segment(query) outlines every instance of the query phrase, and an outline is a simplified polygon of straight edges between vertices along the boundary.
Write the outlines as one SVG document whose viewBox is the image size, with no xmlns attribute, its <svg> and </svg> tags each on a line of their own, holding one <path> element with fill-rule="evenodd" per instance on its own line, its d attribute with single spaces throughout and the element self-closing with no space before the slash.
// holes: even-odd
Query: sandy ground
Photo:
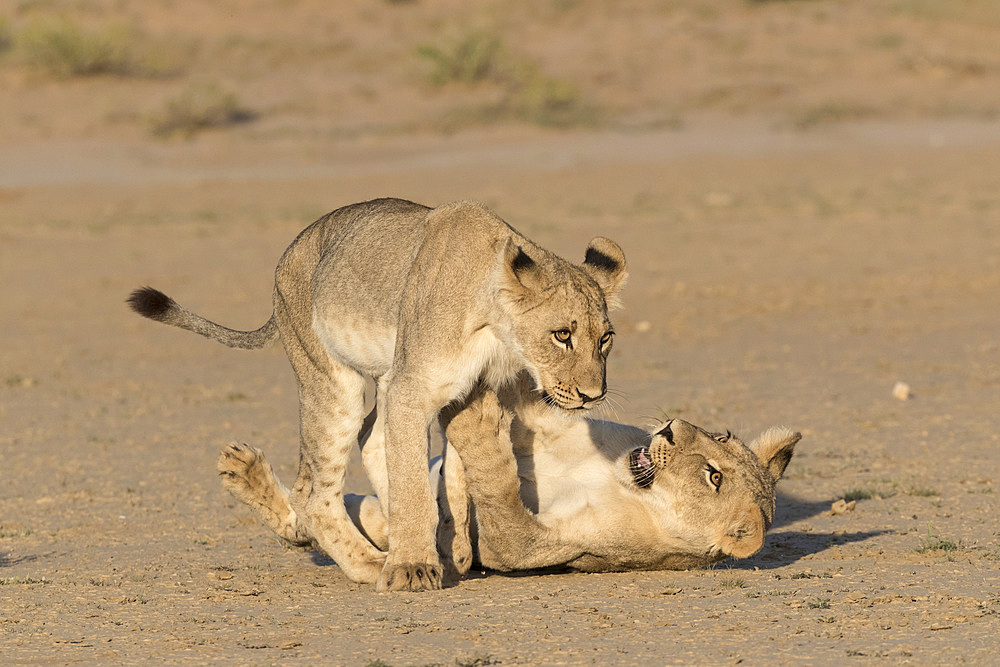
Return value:
<svg viewBox="0 0 1000 667">
<path fill-rule="evenodd" d="M 529 122 L 486 123 L 445 133 L 423 122 L 448 104 L 489 90 L 409 91 L 418 102 L 410 132 L 391 107 L 380 130 L 364 131 L 365 108 L 320 132 L 330 99 L 279 109 L 252 123 L 204 132 L 187 141 L 159 141 L 107 111 L 141 89 L 164 96 L 176 82 L 43 77 L 8 55 L 0 70 L 14 95 L 0 98 L 0 391 L 0 651 L 6 664 L 180 662 L 428 665 L 833 662 L 993 663 L 1000 641 L 1000 452 L 1000 125 L 987 114 L 937 114 L 905 104 L 912 87 L 926 99 L 993 102 L 969 87 L 999 90 L 990 51 L 960 79 L 894 80 L 875 65 L 825 87 L 756 102 L 748 112 L 681 101 L 683 123 L 604 123 L 552 129 Z M 569 258 L 579 258 L 589 237 L 603 233 L 622 244 L 631 268 L 608 378 L 619 397 L 605 416 L 641 425 L 666 415 L 748 435 L 780 422 L 805 434 L 780 488 L 777 520 L 761 553 L 705 572 L 476 574 L 452 589 L 425 594 L 382 594 L 346 580 L 329 558 L 283 547 L 221 488 L 213 469 L 217 451 L 232 439 L 263 447 L 283 480 L 293 480 L 298 450 L 295 384 L 281 349 L 240 353 L 129 314 L 122 300 L 141 283 L 159 287 L 192 309 L 234 327 L 255 328 L 268 317 L 273 266 L 297 230 L 331 208 L 383 194 L 434 204 L 463 198 L 483 200 L 533 239 Z M 760 25 L 737 55 L 764 54 L 768 24 L 843 30 L 868 23 L 837 3 L 762 3 Z M 962 35 L 972 49 L 994 15 L 969 2 L 980 13 L 935 32 L 938 62 L 963 62 Z M 820 123 L 791 123 L 823 92 L 866 99 L 871 112 Z M 813 53 L 775 38 L 781 77 L 834 57 L 818 41 Z M 914 45 L 929 28 L 915 9 L 874 31 Z M 717 15 L 670 15 L 729 35 L 752 3 L 726 14 L 723 3 L 710 3 Z M 590 3 L 556 3 L 566 15 L 534 17 L 587 32 Z M 538 59 L 552 72 L 573 44 L 568 27 Z M 356 53 L 380 24 L 351 3 L 370 30 L 334 52 Z M 356 460 L 349 471 L 349 488 L 364 492 L 368 484 Z M 660 107 L 647 91 L 645 108 L 618 110 L 628 120 Z M 831 504 L 844 497 L 858 499 L 852 512 L 831 514 Z M 698 60 L 720 86 L 724 61 Z M 286 3 L 291 17 L 308 14 L 309 3 Z M 892 396 L 897 381 L 912 388 L 907 401 Z M 418 13 L 423 3 L 405 3 L 399 11 Z M 931 1 L 903 3 L 929 12 Z M 370 107 L 389 108 L 381 92 Z"/>
</svg>

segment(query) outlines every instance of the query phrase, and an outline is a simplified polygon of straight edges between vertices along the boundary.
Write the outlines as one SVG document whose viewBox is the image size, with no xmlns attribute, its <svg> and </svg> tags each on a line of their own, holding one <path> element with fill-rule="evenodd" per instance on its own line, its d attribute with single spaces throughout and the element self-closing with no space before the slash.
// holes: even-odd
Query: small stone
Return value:
<svg viewBox="0 0 1000 667">
<path fill-rule="evenodd" d="M 715 208 L 726 207 L 730 206 L 733 202 L 734 198 L 733 195 L 727 192 L 721 192 L 716 191 L 707 193 L 704 197 L 704 202 L 707 206 Z"/>
<path fill-rule="evenodd" d="M 899 381 L 900 382 L 896 382 L 892 390 L 892 395 L 897 399 L 903 401 L 909 400 L 911 396 L 911 391 L 910 387 L 907 383 Z"/>
<path fill-rule="evenodd" d="M 652 327 L 652 323 L 647 320 L 643 320 L 635 323 L 635 331 L 641 333 L 645 333 L 651 331 Z"/>
<path fill-rule="evenodd" d="M 856 499 L 848 502 L 844 499 L 840 499 L 831 504 L 830 513 L 835 516 L 845 514 L 849 512 L 853 512 L 856 506 Z"/>
</svg>

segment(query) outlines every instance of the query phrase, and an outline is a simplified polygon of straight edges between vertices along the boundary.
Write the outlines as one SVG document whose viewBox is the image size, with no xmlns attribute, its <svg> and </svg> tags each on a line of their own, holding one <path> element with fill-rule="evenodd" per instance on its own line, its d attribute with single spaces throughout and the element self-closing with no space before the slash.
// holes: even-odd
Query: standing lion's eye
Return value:
<svg viewBox="0 0 1000 667">
<path fill-rule="evenodd" d="M 603 347 L 610 343 L 612 339 L 614 332 L 612 331 L 608 331 L 601 337 L 600 342 L 600 346 Z"/>
<path fill-rule="evenodd" d="M 718 470 L 711 466 L 707 466 L 705 470 L 708 482 L 718 491 L 721 485 L 723 477 L 722 473 Z"/>
<path fill-rule="evenodd" d="M 570 341 L 572 336 L 572 332 L 568 329 L 561 329 L 553 332 L 553 335 L 557 342 L 568 345 Z"/>
<path fill-rule="evenodd" d="M 726 443 L 730 440 L 732 436 L 731 432 L 727 430 L 725 434 L 716 435 L 714 439 L 718 442 L 722 443 Z"/>
</svg>

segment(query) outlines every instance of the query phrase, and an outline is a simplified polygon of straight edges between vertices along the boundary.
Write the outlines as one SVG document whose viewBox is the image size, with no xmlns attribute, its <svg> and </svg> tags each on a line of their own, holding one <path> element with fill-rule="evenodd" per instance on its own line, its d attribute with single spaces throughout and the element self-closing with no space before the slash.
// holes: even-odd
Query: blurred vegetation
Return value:
<svg viewBox="0 0 1000 667">
<path fill-rule="evenodd" d="M 161 110 L 150 115 L 148 122 L 151 133 L 160 138 L 190 138 L 202 130 L 218 128 L 250 121 L 254 119 L 256 114 L 243 106 L 235 93 L 227 91 L 214 82 L 200 82 L 191 85 L 179 95 L 169 99 Z"/>
<path fill-rule="evenodd" d="M 27 64 L 59 77 L 106 75 L 126 77 L 160 77 L 175 73 L 178 68 L 164 50 L 152 46 L 146 36 L 131 28 L 112 24 L 89 28 L 65 16 L 40 16 L 28 21 L 16 34 L 14 38 Z"/>
<path fill-rule="evenodd" d="M 414 0 L 326 4 L 315 1 L 244 3 L 237 14 L 219 0 L 175 0 L 169 5 L 108 0 L 13 0 L 0 6 L 0 76 L 19 96 L 18 106 L 0 114 L 0 123 L 75 132 L 124 122 L 147 127 L 159 136 L 177 136 L 241 122 L 247 112 L 222 93 L 213 104 L 198 104 L 193 93 L 152 113 L 149 105 L 181 87 L 166 78 L 224 81 L 232 91 L 252 90 L 271 120 L 266 132 L 334 136 L 451 130 L 494 124 L 521 124 L 561 128 L 607 126 L 639 131 L 681 127 L 694 115 L 754 115 L 781 127 L 809 131 L 832 124 L 863 121 L 944 118 L 996 119 L 1000 116 L 1000 0 L 889 0 L 879 3 L 850 3 L 839 0 L 680 0 L 656 3 L 623 0 L 612 8 L 605 0 L 509 0 L 504 3 L 433 3 Z M 89 79 L 88 87 L 116 78 L 101 106 L 77 106 L 73 121 L 49 99 L 51 80 Z M 65 100 L 76 99 L 79 88 L 68 87 Z"/>
<path fill-rule="evenodd" d="M 13 34 L 8 17 L 0 16 L 0 54 L 10 49 L 13 44 Z"/>
<path fill-rule="evenodd" d="M 455 37 L 440 45 L 426 43 L 417 45 L 416 54 L 431 66 L 427 76 L 434 85 L 443 85 L 454 82 L 471 83 L 494 79 L 504 79 L 503 51 L 500 38 L 496 34 L 480 30 L 476 30 Z"/>
<path fill-rule="evenodd" d="M 546 75 L 537 64 L 510 54 L 504 47 L 501 39 L 495 32 L 475 30 L 445 40 L 439 45 L 424 43 L 417 46 L 415 54 L 429 66 L 427 73 L 428 81 L 438 87 L 453 84 L 471 85 L 488 82 L 499 85 L 503 91 L 499 101 L 446 114 L 440 124 L 453 130 L 463 125 L 488 124 L 505 121 L 517 121 L 549 127 L 568 127 L 597 124 L 600 116 L 596 107 L 585 103 L 578 88 L 569 81 Z"/>
</svg>

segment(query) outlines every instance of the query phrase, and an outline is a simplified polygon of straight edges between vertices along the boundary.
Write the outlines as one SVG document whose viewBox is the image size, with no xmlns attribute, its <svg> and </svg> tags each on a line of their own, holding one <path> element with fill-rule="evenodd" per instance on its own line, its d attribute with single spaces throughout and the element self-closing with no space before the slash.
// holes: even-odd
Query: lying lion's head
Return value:
<svg viewBox="0 0 1000 667">
<path fill-rule="evenodd" d="M 690 545 L 692 552 L 704 553 L 708 561 L 719 560 L 725 556 L 748 557 L 760 549 L 774 516 L 776 483 L 783 473 L 801 436 L 785 428 L 771 428 L 747 445 L 730 433 L 712 433 L 675 418 L 654 429 L 649 445 L 634 449 L 626 455 L 626 462 L 636 493 L 649 494 L 650 504 L 657 508 L 657 518 Z"/>
</svg>

